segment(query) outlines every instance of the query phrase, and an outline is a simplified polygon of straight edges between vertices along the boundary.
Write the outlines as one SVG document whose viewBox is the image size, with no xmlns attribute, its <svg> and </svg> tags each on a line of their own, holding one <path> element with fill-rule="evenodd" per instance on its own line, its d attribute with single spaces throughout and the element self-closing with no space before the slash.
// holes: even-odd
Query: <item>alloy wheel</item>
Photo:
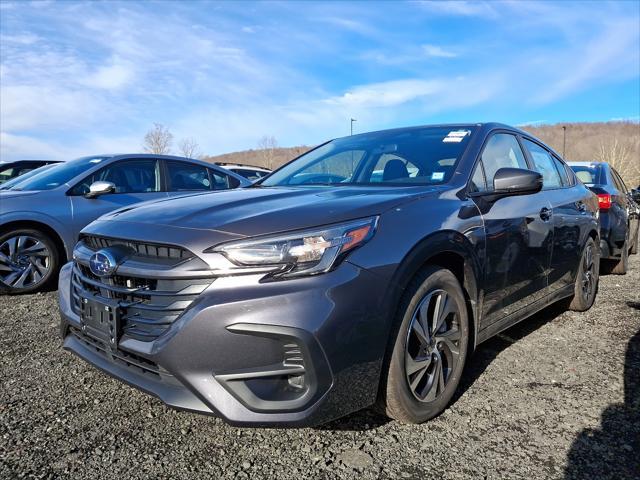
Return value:
<svg viewBox="0 0 640 480">
<path fill-rule="evenodd" d="M 585 300 L 588 301 L 595 292 L 596 282 L 597 281 L 596 276 L 594 257 L 594 247 L 590 243 L 586 248 L 583 256 L 582 275 L 582 293 Z"/>
<path fill-rule="evenodd" d="M 405 350 L 405 374 L 410 389 L 415 398 L 423 402 L 432 402 L 442 394 L 452 375 L 460 358 L 460 348 L 461 332 L 459 326 L 459 314 L 457 305 L 453 297 L 444 290 L 435 290 L 428 293 L 420 302 L 412 318 L 407 335 Z"/>
<path fill-rule="evenodd" d="M 51 253 L 46 245 L 38 238 L 28 235 L 16 235 L 5 240 L 0 246 L 0 280 L 6 285 L 15 289 L 25 289 L 33 286 L 39 283 L 46 277 L 50 270 L 51 262 Z"/>
</svg>

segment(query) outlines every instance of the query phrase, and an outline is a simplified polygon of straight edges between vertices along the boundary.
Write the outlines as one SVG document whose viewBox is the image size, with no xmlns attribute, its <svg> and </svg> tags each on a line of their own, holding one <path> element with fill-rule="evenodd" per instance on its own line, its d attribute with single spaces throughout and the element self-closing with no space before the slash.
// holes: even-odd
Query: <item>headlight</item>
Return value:
<svg viewBox="0 0 640 480">
<path fill-rule="evenodd" d="M 361 245 L 370 239 L 375 233 L 378 217 L 371 217 L 352 221 L 293 233 L 227 243 L 208 249 L 207 252 L 220 252 L 236 265 L 243 267 L 260 267 L 273 266 L 279 277 L 287 277 L 318 274 L 330 270 L 336 262 L 340 258 L 347 252 Z"/>
</svg>

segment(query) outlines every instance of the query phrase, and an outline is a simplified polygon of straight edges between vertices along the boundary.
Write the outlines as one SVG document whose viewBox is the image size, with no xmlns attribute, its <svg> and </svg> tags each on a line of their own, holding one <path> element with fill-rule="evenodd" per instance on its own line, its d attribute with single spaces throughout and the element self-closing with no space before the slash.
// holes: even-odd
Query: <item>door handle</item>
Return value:
<svg viewBox="0 0 640 480">
<path fill-rule="evenodd" d="M 551 219 L 552 215 L 552 210 L 546 207 L 543 207 L 540 211 L 539 215 L 542 220 L 544 221 L 548 221 Z"/>
</svg>

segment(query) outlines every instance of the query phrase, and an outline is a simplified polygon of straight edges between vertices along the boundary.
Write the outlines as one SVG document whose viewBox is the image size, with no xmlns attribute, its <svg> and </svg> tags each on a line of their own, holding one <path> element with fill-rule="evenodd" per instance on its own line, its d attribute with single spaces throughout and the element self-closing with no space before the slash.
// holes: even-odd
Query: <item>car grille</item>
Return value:
<svg viewBox="0 0 640 480">
<path fill-rule="evenodd" d="M 187 250 L 176 246 L 155 244 L 118 239 L 91 235 L 84 235 L 79 238 L 89 249 L 96 250 L 112 246 L 119 245 L 126 246 L 133 249 L 138 256 L 171 259 L 185 259 L 192 258 L 193 254 Z"/>
<path fill-rule="evenodd" d="M 165 332 L 171 325 L 215 279 L 211 277 L 199 278 L 152 278 L 124 275 L 118 275 L 102 278 L 93 274 L 87 266 L 74 261 L 72 277 L 72 310 L 80 316 L 82 297 L 93 297 L 118 300 L 121 316 L 122 334 L 143 341 L 152 341 Z"/>
</svg>

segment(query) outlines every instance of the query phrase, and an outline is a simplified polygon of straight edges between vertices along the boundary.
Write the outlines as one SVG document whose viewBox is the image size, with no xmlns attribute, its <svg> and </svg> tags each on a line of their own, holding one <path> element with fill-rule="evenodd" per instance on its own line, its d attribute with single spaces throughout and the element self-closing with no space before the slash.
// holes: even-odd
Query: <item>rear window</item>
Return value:
<svg viewBox="0 0 640 480">
<path fill-rule="evenodd" d="M 576 176 L 580 181 L 586 185 L 602 184 L 602 169 L 597 165 L 571 165 L 571 168 L 574 172 Z"/>
</svg>

